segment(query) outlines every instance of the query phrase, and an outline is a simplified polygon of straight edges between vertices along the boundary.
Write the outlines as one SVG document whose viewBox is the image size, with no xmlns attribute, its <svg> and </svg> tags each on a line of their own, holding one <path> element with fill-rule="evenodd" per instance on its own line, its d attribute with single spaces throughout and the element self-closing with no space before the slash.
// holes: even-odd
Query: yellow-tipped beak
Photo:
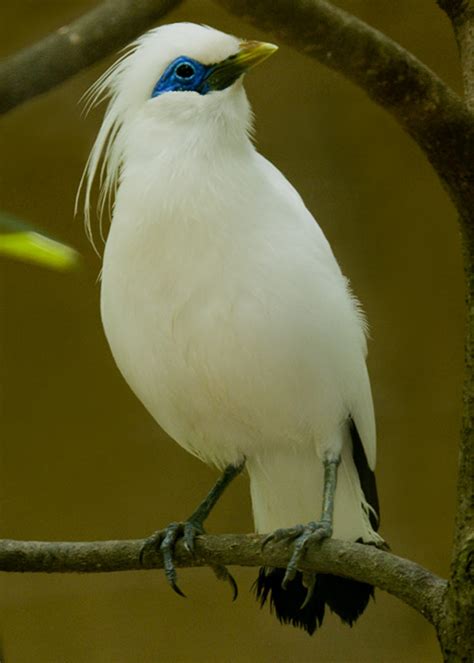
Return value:
<svg viewBox="0 0 474 663">
<path fill-rule="evenodd" d="M 243 74 L 251 68 L 267 59 L 279 48 L 274 44 L 256 41 L 243 41 L 240 45 L 240 51 L 229 57 L 223 61 L 214 65 L 209 75 L 206 79 L 206 85 L 212 90 L 222 90 L 229 86 L 239 78 Z"/>
<path fill-rule="evenodd" d="M 243 41 L 240 45 L 240 50 L 237 55 L 233 56 L 240 67 L 245 71 L 265 60 L 278 50 L 278 46 L 270 43 L 255 41 Z"/>
</svg>

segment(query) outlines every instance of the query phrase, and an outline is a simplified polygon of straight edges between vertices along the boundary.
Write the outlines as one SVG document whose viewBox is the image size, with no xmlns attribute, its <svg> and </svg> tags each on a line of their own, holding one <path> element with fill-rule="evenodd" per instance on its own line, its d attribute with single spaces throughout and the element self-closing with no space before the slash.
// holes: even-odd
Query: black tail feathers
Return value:
<svg viewBox="0 0 474 663">
<path fill-rule="evenodd" d="M 328 574 L 317 574 L 315 587 L 312 597 L 305 607 L 301 608 L 305 600 L 307 591 L 303 583 L 302 573 L 298 572 L 294 580 L 288 583 L 288 587 L 285 591 L 281 585 L 285 573 L 284 569 L 275 568 L 269 569 L 261 568 L 255 586 L 256 596 L 262 608 L 268 599 L 271 611 L 275 610 L 276 615 L 281 623 L 288 623 L 301 628 L 311 635 L 322 625 L 324 617 L 326 605 L 341 618 L 343 622 L 351 626 L 365 610 L 370 598 L 374 596 L 374 587 L 369 584 Z"/>
</svg>

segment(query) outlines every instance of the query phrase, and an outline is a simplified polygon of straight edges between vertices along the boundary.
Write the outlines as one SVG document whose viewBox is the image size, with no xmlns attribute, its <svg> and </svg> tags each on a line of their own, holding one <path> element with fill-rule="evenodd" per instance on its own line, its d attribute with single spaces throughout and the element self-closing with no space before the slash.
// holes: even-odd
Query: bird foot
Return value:
<svg viewBox="0 0 474 663">
<path fill-rule="evenodd" d="M 186 596 L 181 590 L 177 584 L 177 574 L 174 561 L 174 552 L 177 541 L 181 538 L 184 540 L 184 545 L 188 552 L 194 554 L 194 541 L 197 536 L 205 532 L 201 524 L 190 521 L 183 522 L 172 522 L 163 530 L 159 530 L 147 538 L 140 552 L 140 563 L 143 563 L 145 555 L 149 552 L 160 552 L 163 558 L 163 564 L 166 578 L 173 590 L 178 594 L 184 597 Z"/>
<path fill-rule="evenodd" d="M 163 530 L 158 530 L 146 539 L 140 552 L 139 558 L 141 565 L 148 552 L 157 552 L 161 553 L 163 560 L 163 565 L 167 581 L 173 590 L 182 597 L 187 597 L 179 587 L 177 583 L 177 574 L 174 559 L 174 553 L 177 542 L 182 537 L 185 549 L 194 557 L 195 547 L 195 537 L 206 533 L 201 522 L 194 520 L 189 520 L 180 522 L 172 522 Z M 210 565 L 218 579 L 227 581 L 231 585 L 233 593 L 233 601 L 237 598 L 238 590 L 237 583 L 225 566 L 221 565 Z"/>
<path fill-rule="evenodd" d="M 282 588 L 287 589 L 288 585 L 296 576 L 300 563 L 304 556 L 308 544 L 320 541 L 324 539 L 332 536 L 332 526 L 330 522 L 322 520 L 318 522 L 311 522 L 306 525 L 297 525 L 293 527 L 282 529 L 278 529 L 263 540 L 262 545 L 262 549 L 271 541 L 277 542 L 284 541 L 294 541 L 293 553 L 287 566 L 285 575 L 282 582 Z M 314 587 L 314 581 L 309 581 L 307 585 L 308 592 L 302 607 L 306 605 L 311 597 Z"/>
</svg>

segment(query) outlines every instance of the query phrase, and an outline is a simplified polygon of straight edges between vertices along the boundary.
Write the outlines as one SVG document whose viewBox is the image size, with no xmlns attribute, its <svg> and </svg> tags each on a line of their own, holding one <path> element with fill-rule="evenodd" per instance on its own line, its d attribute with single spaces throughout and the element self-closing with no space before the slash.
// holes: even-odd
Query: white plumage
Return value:
<svg viewBox="0 0 474 663">
<path fill-rule="evenodd" d="M 104 328 L 117 365 L 133 391 L 167 433 L 188 451 L 219 467 L 247 458 L 256 529 L 262 533 L 318 518 L 323 484 L 323 458 L 342 452 L 335 503 L 334 534 L 337 538 L 381 542 L 369 523 L 369 511 L 354 464 L 347 420 L 354 419 L 371 470 L 375 464 L 375 427 L 372 400 L 366 365 L 365 320 L 322 232 L 295 189 L 275 167 L 257 152 L 249 137 L 253 120 L 241 78 L 227 88 L 204 95 L 192 91 L 170 92 L 151 99 L 152 88 L 172 60 L 184 54 L 206 65 L 221 61 L 238 52 L 240 40 L 210 28 L 189 24 L 174 24 L 146 33 L 99 83 L 92 94 L 111 96 L 108 111 L 90 158 L 86 179 L 86 217 L 92 182 L 104 154 L 103 199 L 116 188 L 113 218 L 104 253 L 101 304 Z"/>
</svg>

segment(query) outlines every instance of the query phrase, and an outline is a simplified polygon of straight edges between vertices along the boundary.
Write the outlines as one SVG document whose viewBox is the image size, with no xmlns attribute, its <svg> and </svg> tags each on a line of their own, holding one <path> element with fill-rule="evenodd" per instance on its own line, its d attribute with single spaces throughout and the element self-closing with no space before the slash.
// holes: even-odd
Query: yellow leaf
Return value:
<svg viewBox="0 0 474 663">
<path fill-rule="evenodd" d="M 59 270 L 69 270 L 76 266 L 80 255 L 72 248 L 33 231 L 24 231 L 22 232 L 13 232 L 6 234 L 0 234 L 0 255 L 4 255 L 28 262 L 34 263 L 54 269 Z"/>
</svg>

